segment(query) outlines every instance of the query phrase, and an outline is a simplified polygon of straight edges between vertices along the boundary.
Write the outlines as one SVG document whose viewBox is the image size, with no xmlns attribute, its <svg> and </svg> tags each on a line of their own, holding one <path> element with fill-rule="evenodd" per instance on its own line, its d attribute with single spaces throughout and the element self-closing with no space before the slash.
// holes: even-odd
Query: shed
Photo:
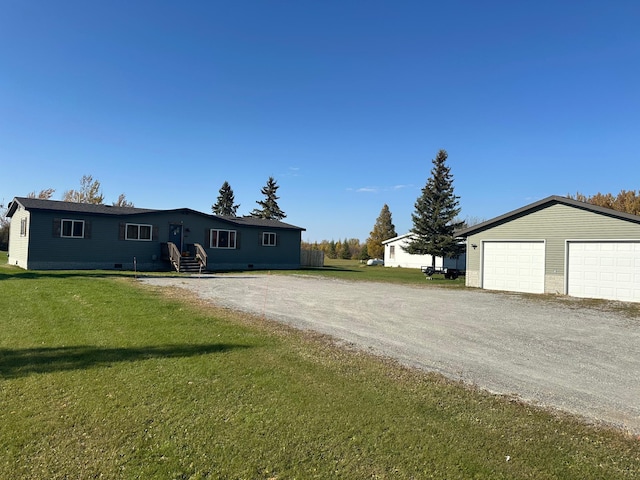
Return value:
<svg viewBox="0 0 640 480">
<path fill-rule="evenodd" d="M 461 231 L 457 234 L 467 240 L 466 286 L 486 289 L 531 293 L 563 294 L 578 297 L 640 302 L 640 216 L 625 213 L 559 196 L 551 196 Z"/>
</svg>

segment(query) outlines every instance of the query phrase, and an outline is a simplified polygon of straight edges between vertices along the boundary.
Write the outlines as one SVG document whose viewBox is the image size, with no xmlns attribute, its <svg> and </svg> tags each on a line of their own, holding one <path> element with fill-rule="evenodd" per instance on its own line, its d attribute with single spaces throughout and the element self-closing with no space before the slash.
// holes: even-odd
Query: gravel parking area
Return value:
<svg viewBox="0 0 640 480">
<path fill-rule="evenodd" d="M 186 288 L 217 304 L 273 319 L 298 328 L 317 331 L 379 354 L 395 358 L 404 364 L 442 373 L 449 378 L 460 380 L 498 394 L 513 395 L 529 402 L 570 412 L 640 434 L 640 319 L 587 307 L 580 302 L 561 302 L 486 291 L 403 286 L 377 283 L 360 283 L 303 276 L 226 274 L 198 277 L 142 278 L 143 282 L 154 285 Z"/>
</svg>

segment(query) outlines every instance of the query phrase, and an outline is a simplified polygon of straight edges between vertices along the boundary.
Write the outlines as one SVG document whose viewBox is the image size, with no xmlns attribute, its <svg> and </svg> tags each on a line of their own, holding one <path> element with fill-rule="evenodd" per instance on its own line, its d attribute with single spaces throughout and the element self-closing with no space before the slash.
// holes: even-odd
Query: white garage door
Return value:
<svg viewBox="0 0 640 480">
<path fill-rule="evenodd" d="M 588 298 L 598 298 L 625 301 L 640 302 L 640 241 L 635 242 L 568 242 L 568 268 L 567 293 L 572 296 Z"/>
<path fill-rule="evenodd" d="M 526 242 L 507 241 L 503 242 L 483 242 L 483 288 L 488 289 L 532 293 L 544 293 L 544 285 L 545 244 L 541 241 L 533 242 Z"/>
</svg>

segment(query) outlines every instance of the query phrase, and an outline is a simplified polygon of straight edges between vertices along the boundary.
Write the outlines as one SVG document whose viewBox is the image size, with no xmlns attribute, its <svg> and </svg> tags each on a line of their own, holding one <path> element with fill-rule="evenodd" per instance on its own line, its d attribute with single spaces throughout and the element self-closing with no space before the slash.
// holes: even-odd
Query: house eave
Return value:
<svg viewBox="0 0 640 480">
<path fill-rule="evenodd" d="M 386 244 L 401 240 L 408 237 L 412 236 L 413 234 L 412 232 L 408 232 L 408 233 L 401 235 L 395 237 L 381 242 L 383 245 Z"/>
</svg>

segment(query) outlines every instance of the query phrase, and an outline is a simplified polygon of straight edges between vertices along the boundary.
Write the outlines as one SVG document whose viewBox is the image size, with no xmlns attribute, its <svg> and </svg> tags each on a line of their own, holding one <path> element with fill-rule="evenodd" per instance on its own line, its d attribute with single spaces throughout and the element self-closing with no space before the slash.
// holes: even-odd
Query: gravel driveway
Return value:
<svg viewBox="0 0 640 480">
<path fill-rule="evenodd" d="M 555 302 L 487 291 L 403 286 L 377 283 L 363 283 L 304 276 L 226 274 L 202 277 L 144 278 L 144 283 L 186 288 L 217 304 L 267 317 L 299 328 L 317 331 L 398 360 L 404 364 L 442 373 L 450 378 L 464 381 L 495 393 L 513 395 L 532 403 L 568 411 L 640 434 L 640 319 L 583 306 L 579 302 Z"/>
</svg>

